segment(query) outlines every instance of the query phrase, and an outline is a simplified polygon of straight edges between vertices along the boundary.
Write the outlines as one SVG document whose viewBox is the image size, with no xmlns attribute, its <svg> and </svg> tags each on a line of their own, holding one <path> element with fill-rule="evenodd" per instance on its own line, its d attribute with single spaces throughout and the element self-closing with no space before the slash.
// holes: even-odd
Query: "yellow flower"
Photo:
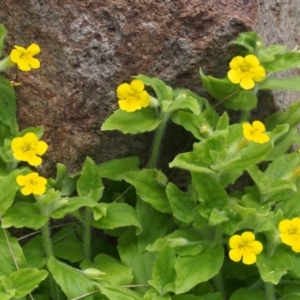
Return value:
<svg viewBox="0 0 300 300">
<path fill-rule="evenodd" d="M 143 107 L 145 107 L 149 106 L 150 102 L 150 97 L 148 93 L 144 90 L 144 84 L 141 80 L 137 79 L 134 79 L 130 84 L 130 85 L 126 83 L 119 85 L 117 89 L 117 95 L 120 100 L 118 102 L 119 105 L 121 110 L 124 110 L 128 112 L 133 112 L 137 110 L 139 110 Z"/>
<path fill-rule="evenodd" d="M 240 84 L 242 88 L 247 90 L 253 88 L 256 82 L 262 81 L 266 76 L 265 69 L 261 66 L 259 61 L 256 56 L 251 54 L 243 58 L 242 56 L 236 56 L 231 60 L 230 65 L 231 70 L 227 74 L 230 81 L 236 84 Z"/>
<path fill-rule="evenodd" d="M 280 237 L 282 242 L 287 245 L 291 246 L 293 251 L 299 253 L 300 251 L 300 218 L 296 217 L 291 220 L 286 219 L 280 222 L 279 225 Z"/>
<path fill-rule="evenodd" d="M 26 49 L 22 47 L 18 46 L 15 45 L 13 50 L 12 50 L 10 54 L 10 58 L 13 63 L 17 64 L 19 69 L 22 71 L 30 71 L 32 67 L 34 69 L 38 69 L 40 66 L 40 61 L 33 57 L 40 53 L 40 47 L 36 44 L 33 43 Z"/>
<path fill-rule="evenodd" d="M 42 141 L 38 141 L 38 138 L 34 133 L 31 132 L 27 133 L 22 137 L 17 137 L 13 139 L 11 143 L 11 147 L 13 151 L 13 155 L 17 160 L 21 161 L 25 161 L 29 163 L 30 165 L 34 166 L 38 166 L 42 163 L 42 159 L 39 156 L 43 155 L 47 150 L 48 146 L 46 142 Z"/>
<path fill-rule="evenodd" d="M 265 127 L 263 123 L 259 121 L 254 121 L 252 124 L 246 123 L 243 124 L 243 134 L 245 138 L 249 141 L 253 141 L 253 142 L 262 144 L 267 142 L 271 139 L 269 137 L 265 132 Z"/>
<path fill-rule="evenodd" d="M 243 263 L 248 265 L 252 264 L 256 262 L 256 255 L 262 252 L 263 247 L 261 243 L 259 241 L 255 241 L 255 235 L 251 232 L 245 231 L 247 232 L 242 233 L 242 235 L 233 235 L 230 239 L 229 241 L 229 245 L 231 249 L 229 252 L 229 256 L 232 261 L 238 262 L 242 259 Z"/>
<path fill-rule="evenodd" d="M 26 196 L 31 194 L 40 195 L 45 193 L 47 181 L 48 180 L 43 177 L 39 176 L 39 174 L 35 172 L 34 172 L 27 175 L 19 175 L 16 177 L 16 181 L 19 186 L 24 187 L 21 189 L 21 193 Z"/>
</svg>

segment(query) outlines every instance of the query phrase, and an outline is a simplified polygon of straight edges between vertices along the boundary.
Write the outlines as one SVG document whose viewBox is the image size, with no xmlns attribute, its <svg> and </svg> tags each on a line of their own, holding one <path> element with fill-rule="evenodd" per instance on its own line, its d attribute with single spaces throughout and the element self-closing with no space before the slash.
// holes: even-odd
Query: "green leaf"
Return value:
<svg viewBox="0 0 300 300">
<path fill-rule="evenodd" d="M 23 203 L 19 204 L 15 204 L 8 209 L 3 217 L 2 228 L 8 228 L 12 227 L 21 228 L 25 227 L 37 230 L 43 226 L 49 219 L 49 217 L 41 214 L 39 209 L 36 204 L 30 203 Z"/>
<path fill-rule="evenodd" d="M 144 201 L 152 205 L 153 207 L 161 212 L 167 213 L 171 213 L 171 211 L 166 193 L 166 185 L 167 179 L 163 173 L 155 169 L 144 169 L 137 171 L 133 171 L 126 174 L 124 178 L 125 181 L 131 184 L 135 187 L 137 195 Z"/>
<path fill-rule="evenodd" d="M 7 31 L 3 24 L 0 24 L 0 56 L 1 56 L 3 48 L 3 42 L 5 37 L 7 33 Z"/>
<path fill-rule="evenodd" d="M 55 257 L 59 258 L 64 259 L 72 263 L 82 261 L 83 259 L 82 247 L 82 243 L 78 238 L 78 234 L 77 236 L 76 231 L 77 227 L 73 225 L 67 225 L 69 226 L 65 226 L 60 230 L 52 236 L 53 249 Z M 72 249 L 72 251 L 69 250 Z"/>
<path fill-rule="evenodd" d="M 137 231 L 138 239 L 138 245 L 140 252 L 144 251 L 148 244 L 152 244 L 156 239 L 165 236 L 173 228 L 174 224 L 173 220 L 172 215 L 162 213 L 156 210 L 149 204 L 140 200 L 138 200 L 136 208 L 138 219 L 141 225 L 142 230 Z M 152 221 L 155 220 L 155 222 Z"/>
<path fill-rule="evenodd" d="M 109 203 L 108 205 L 107 203 L 107 208 L 106 215 L 101 218 L 98 220 L 93 222 L 93 224 L 96 228 L 107 229 L 112 229 L 120 227 L 131 226 L 141 227 L 137 218 L 135 209 L 127 204 L 123 203 Z"/>
<path fill-rule="evenodd" d="M 259 36 L 254 32 L 243 32 L 238 35 L 238 38 L 233 41 L 230 42 L 230 44 L 238 45 L 243 47 L 247 49 L 252 54 L 257 46 L 257 42 L 263 43 L 262 42 L 262 38 Z"/>
<path fill-rule="evenodd" d="M 39 269 L 44 267 L 46 265 L 47 261 L 42 238 L 39 234 L 29 240 L 22 248 L 27 262 L 30 267 Z"/>
<path fill-rule="evenodd" d="M 81 197 L 86 197 L 96 202 L 99 201 L 102 195 L 104 187 L 103 186 L 98 170 L 97 166 L 91 158 L 87 157 L 84 163 L 83 167 L 81 171 L 81 175 L 77 182 L 77 187 L 78 195 Z"/>
<path fill-rule="evenodd" d="M 300 52 L 287 52 L 283 54 L 276 54 L 274 60 L 267 62 L 263 62 L 261 65 L 269 72 L 277 72 L 287 70 L 291 68 L 299 68 L 300 66 Z"/>
<path fill-rule="evenodd" d="M 11 85 L 9 81 L 1 76 L 0 77 L 0 121 L 7 125 L 10 129 L 11 134 L 15 135 L 18 131 L 18 126 L 16 118 L 16 99 L 14 90 Z"/>
<path fill-rule="evenodd" d="M 282 90 L 287 90 L 300 91 L 300 77 L 280 78 L 272 78 L 268 77 L 268 78 L 262 81 L 258 86 L 259 89 Z M 300 63 L 299 66 L 300 68 Z"/>
<path fill-rule="evenodd" d="M 204 202 L 203 206 L 210 211 L 217 209 L 222 210 L 228 203 L 227 194 L 223 187 L 216 181 L 215 177 L 209 174 L 198 173 L 192 172 L 192 181 L 197 192 L 200 200 L 200 202 Z"/>
<path fill-rule="evenodd" d="M 274 284 L 278 284 L 282 276 L 286 274 L 288 270 L 292 269 L 292 260 L 289 254 L 283 251 L 282 251 L 275 253 L 273 256 L 269 257 L 266 254 L 262 253 L 261 254 L 257 256 L 257 266 L 259 270 L 262 280 L 266 282 L 270 282 Z"/>
<path fill-rule="evenodd" d="M 8 238 L 9 246 L 8 244 L 5 237 L 4 232 L 5 229 L 1 229 L 3 230 L 0 230 L 0 264 L 1 266 L 0 271 L 0 275 L 6 276 L 10 276 L 13 272 L 17 270 L 15 263 L 16 262 L 19 268 L 26 268 L 27 266 L 23 252 L 21 247 L 18 242 L 16 238 L 12 238 L 6 230 L 6 233 Z M 12 255 L 13 252 L 13 257 Z"/>
<path fill-rule="evenodd" d="M 234 292 L 229 299 L 230 300 L 242 300 L 240 299 L 247 300 L 254 300 L 252 299 L 261 300 L 265 300 L 265 295 L 263 291 L 259 290 L 249 290 L 245 288 L 241 288 Z"/>
<path fill-rule="evenodd" d="M 209 123 L 203 115 L 204 114 L 196 115 L 195 114 L 185 111 L 178 111 L 172 115 L 172 121 L 177 124 L 183 126 L 187 131 L 191 132 L 194 136 L 196 138 L 200 140 L 205 139 L 207 136 L 207 132 L 212 131 L 212 130 Z"/>
<path fill-rule="evenodd" d="M 200 107 L 198 101 L 194 98 L 184 93 L 183 93 L 177 96 L 173 101 L 166 100 L 162 102 L 162 111 L 170 113 L 179 110 L 188 110 L 192 112 L 197 115 L 201 114 L 200 113 Z"/>
<path fill-rule="evenodd" d="M 68 196 L 72 194 L 76 191 L 76 187 L 77 177 L 79 177 L 79 173 L 68 176 L 67 168 L 64 164 L 58 163 L 56 164 L 57 174 L 55 180 L 51 178 L 48 179 L 48 183 L 50 187 L 56 190 L 60 190 L 62 195 L 63 196 Z"/>
<path fill-rule="evenodd" d="M 176 156 L 173 161 L 168 165 L 171 167 L 176 167 L 187 170 L 193 172 L 199 172 L 207 174 L 214 174 L 216 173 L 207 167 L 209 167 L 209 163 L 212 163 L 212 159 L 211 161 L 204 159 L 204 155 L 197 155 L 200 153 L 196 152 L 189 152 L 185 153 L 182 153 Z"/>
<path fill-rule="evenodd" d="M 128 289 L 120 287 L 114 286 L 116 287 L 110 286 L 102 286 L 101 289 L 101 293 L 106 296 L 111 300 L 121 299 L 124 300 L 143 300 L 142 295 L 138 294 L 138 293 Z"/>
<path fill-rule="evenodd" d="M 155 92 L 159 101 L 160 102 L 162 102 L 164 100 L 171 100 L 173 97 L 173 93 L 172 88 L 168 86 L 161 80 L 157 78 L 151 78 L 144 75 L 139 74 L 138 76 L 133 76 L 133 78 L 135 78 L 139 79 L 145 83 L 143 84 L 150 86 Z"/>
<path fill-rule="evenodd" d="M 16 134 L 16 137 L 23 137 L 26 133 L 30 132 L 35 133 L 39 140 L 41 138 L 44 132 L 44 130 L 43 126 L 38 126 L 36 127 L 28 127 L 24 129 Z"/>
<path fill-rule="evenodd" d="M 173 249 L 175 253 L 181 256 L 185 256 L 189 255 L 194 256 L 200 253 L 203 249 L 205 245 L 201 238 L 201 237 L 197 231 L 189 229 L 184 230 L 176 230 L 170 234 L 160 238 L 156 239 L 152 245 L 148 245 L 146 249 L 148 251 L 154 251 L 158 252 L 162 251 L 166 246 Z"/>
<path fill-rule="evenodd" d="M 102 131 L 111 130 L 118 130 L 125 134 L 134 134 L 151 131 L 155 130 L 162 121 L 162 118 L 157 118 L 152 107 L 148 107 L 134 112 L 128 112 L 120 110 L 115 111 L 111 116 L 106 119 L 101 128 Z"/>
<path fill-rule="evenodd" d="M 147 282 L 156 289 L 162 297 L 169 292 L 173 292 L 175 287 L 174 284 L 176 277 L 176 273 L 174 267 L 176 260 L 175 254 L 172 248 L 166 247 L 160 251 L 157 256 L 153 268 L 152 279 Z"/>
<path fill-rule="evenodd" d="M 144 252 L 142 253 L 138 250 L 136 234 L 134 229 L 130 228 L 121 235 L 119 239 L 118 248 L 121 260 L 124 265 L 131 267 L 134 277 L 133 284 L 139 285 L 143 285 L 151 279 L 154 262 L 157 254 L 154 252 Z M 139 287 L 135 289 L 138 291 L 144 292 L 149 289 L 144 287 Z"/>
<path fill-rule="evenodd" d="M 48 272 L 44 270 L 40 270 L 31 268 L 24 268 L 16 271 L 9 276 L 9 279 L 13 282 L 13 286 L 12 288 L 16 289 L 15 297 L 20 298 L 25 296 L 32 292 L 35 288 L 37 288 L 41 281 L 42 281 L 48 276 Z"/>
<path fill-rule="evenodd" d="M 118 181 L 123 180 L 125 174 L 131 171 L 137 171 L 139 168 L 139 157 L 124 157 L 126 158 L 116 159 L 103 163 L 99 165 L 98 166 L 99 173 L 102 178 L 109 178 L 107 179 Z"/>
<path fill-rule="evenodd" d="M 228 78 L 218 79 L 211 76 L 205 76 L 200 69 L 200 73 L 204 88 L 208 91 L 209 94 L 217 100 L 228 108 L 236 110 L 242 110 L 247 111 L 252 109 L 257 106 L 257 97 L 252 91 L 248 90 L 243 90 L 238 84 L 234 84 L 230 82 Z"/>
<path fill-rule="evenodd" d="M 147 291 L 143 298 L 143 300 L 172 300 L 171 296 L 168 294 L 162 296 L 158 291 L 154 289 L 151 289 Z"/>
<path fill-rule="evenodd" d="M 93 263 L 87 261 L 83 261 L 80 266 L 83 269 L 94 268 L 104 273 L 100 278 L 104 280 L 115 286 L 130 285 L 133 279 L 132 270 L 129 266 L 124 266 L 121 262 L 114 258 L 108 255 L 104 254 L 98 254 L 95 258 Z"/>
<path fill-rule="evenodd" d="M 184 293 L 188 291 L 201 282 L 205 282 L 215 276 L 220 270 L 223 262 L 224 256 L 224 251 L 222 245 L 217 245 L 213 248 L 208 248 L 204 249 L 198 254 L 194 256 L 190 256 L 178 257 L 175 264 L 175 268 L 177 273 L 177 278 L 175 284 L 176 287 L 175 292 L 177 294 Z"/>
<path fill-rule="evenodd" d="M 183 192 L 177 188 L 174 184 L 170 182 L 167 186 L 166 191 L 166 193 L 168 197 L 171 209 L 174 216 L 176 218 L 182 222 L 187 224 L 192 222 L 194 219 L 193 211 L 196 207 L 197 205 L 194 200 L 191 194 Z"/>
<path fill-rule="evenodd" d="M 260 49 L 258 55 L 258 56 L 260 63 L 267 63 L 272 61 L 275 59 L 275 55 L 279 54 L 283 54 L 286 53 L 286 47 L 282 45 L 271 45 L 266 48 Z"/>
<path fill-rule="evenodd" d="M 68 265 L 57 260 L 53 257 L 51 257 L 47 264 L 49 270 L 52 274 L 55 280 L 61 288 L 62 290 L 69 299 L 75 298 L 95 291 L 99 289 L 97 283 L 91 280 L 83 274 L 83 272 Z M 93 300 L 93 296 L 88 296 L 84 298 L 88 300 Z"/>
<path fill-rule="evenodd" d="M 16 177 L 23 172 L 19 169 L 16 169 L 8 175 L 6 176 L 1 176 L 0 179 L 0 215 L 4 215 L 5 211 L 11 206 L 14 200 L 17 190 L 19 190 L 19 187 L 16 182 Z"/>
<path fill-rule="evenodd" d="M 224 299 L 223 295 L 219 292 L 215 293 L 210 292 L 206 294 L 201 296 L 196 296 L 193 294 L 189 294 L 177 295 L 172 297 L 172 300 L 222 300 Z"/>
<path fill-rule="evenodd" d="M 231 109 L 236 110 L 248 111 L 253 109 L 256 108 L 257 104 L 257 98 L 255 94 L 251 91 L 245 90 L 243 90 L 227 98 L 223 103 L 226 107 Z"/>
<path fill-rule="evenodd" d="M 99 206 L 99 203 L 97 203 L 89 198 L 85 197 L 71 197 L 69 198 L 63 198 L 58 200 L 56 204 L 53 208 L 50 214 L 51 218 L 60 219 L 64 217 L 64 216 L 77 210 L 82 207 L 86 207 L 93 208 Z"/>
</svg>

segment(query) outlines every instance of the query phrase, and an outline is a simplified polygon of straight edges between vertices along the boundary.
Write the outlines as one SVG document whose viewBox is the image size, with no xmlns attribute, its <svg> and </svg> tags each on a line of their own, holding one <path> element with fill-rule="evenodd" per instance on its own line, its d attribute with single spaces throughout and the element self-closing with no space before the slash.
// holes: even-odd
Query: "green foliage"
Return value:
<svg viewBox="0 0 300 300">
<path fill-rule="evenodd" d="M 18 127 L 16 117 L 16 104 L 15 93 L 9 81 L 1 76 L 0 77 L 0 120 L 3 124 L 7 125 L 10 129 L 11 134 L 15 135 L 18 131 Z"/>
<path fill-rule="evenodd" d="M 96 164 L 91 157 L 86 157 L 80 170 L 72 175 L 64 164 L 57 162 L 55 178 L 48 178 L 44 193 L 24 195 L 17 176 L 44 171 L 39 167 L 34 169 L 16 161 L 11 144 L 13 139 L 31 132 L 40 140 L 43 134 L 43 126 L 26 128 L 19 132 L 16 117 L 15 94 L 10 82 L 0 76 L 0 166 L 0 218 L 2 230 L 0 234 L 0 299 L 64 300 L 69 299 L 111 300 L 190 300 L 299 299 L 300 259 L 297 251 L 300 227 L 284 230 L 283 220 L 296 223 L 300 215 L 300 156 L 294 145 L 300 145 L 298 126 L 300 122 L 300 102 L 292 104 L 283 111 L 279 111 L 262 120 L 247 120 L 260 99 L 256 96 L 259 90 L 299 90 L 299 77 L 284 78 L 272 77 L 272 73 L 300 67 L 300 55 L 297 49 L 289 51 L 282 45 L 265 46 L 261 37 L 252 31 L 240 34 L 231 44 L 243 49 L 240 56 L 255 55 L 266 72 L 266 77 L 254 82 L 254 88 L 245 89 L 238 83 L 234 83 L 228 78 L 215 78 L 200 71 L 202 84 L 207 93 L 218 102 L 212 104 L 206 99 L 184 88 L 173 88 L 159 79 L 140 75 L 133 77 L 142 81 L 151 101 L 148 107 L 129 112 L 119 109 L 104 121 L 101 130 L 117 130 L 125 134 L 138 134 L 156 130 L 148 165 L 137 157 L 124 157 Z M 171 162 L 159 161 L 159 155 L 167 121 L 173 122 L 193 135 L 194 143 L 192 147 L 172 158 Z M 182 177 L 167 176 L 164 172 L 168 167 L 181 169 Z M 0 72 L 11 66 L 7 57 L 0 61 Z M 0 53 L 6 32 L 4 26 L 0 24 Z M 241 120 L 231 116 L 231 110 L 241 111 Z M 254 234 L 256 243 L 243 238 L 250 232 Z M 17 235 L 20 241 L 10 236 L 9 232 Z M 249 265 L 249 253 L 255 256 Z M 222 106 L 230 110 L 219 113 Z M 133 89 L 128 96 L 135 98 Z"/>
</svg>

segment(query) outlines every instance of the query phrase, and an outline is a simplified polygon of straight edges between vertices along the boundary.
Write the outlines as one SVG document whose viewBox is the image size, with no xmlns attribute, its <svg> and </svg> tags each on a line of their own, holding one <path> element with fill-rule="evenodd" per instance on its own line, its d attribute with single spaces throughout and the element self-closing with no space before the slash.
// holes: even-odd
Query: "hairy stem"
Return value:
<svg viewBox="0 0 300 300">
<path fill-rule="evenodd" d="M 268 300 L 275 300 L 274 286 L 273 284 L 269 282 L 265 282 L 265 299 Z"/>
<path fill-rule="evenodd" d="M 148 165 L 148 168 L 155 168 L 157 164 L 161 143 L 163 137 L 165 126 L 169 118 L 169 114 L 165 114 L 162 122 L 157 128 L 155 134 L 153 142 L 151 155 L 150 158 Z"/>
<path fill-rule="evenodd" d="M 87 208 L 86 209 L 84 219 L 84 225 L 83 223 L 84 228 L 83 245 L 83 249 L 84 259 L 88 260 L 86 261 L 91 261 L 91 234 L 92 216 L 92 211 Z"/>
<path fill-rule="evenodd" d="M 248 120 L 250 116 L 251 111 L 241 111 L 240 120 L 238 121 L 243 122 L 249 121 Z"/>
<path fill-rule="evenodd" d="M 46 255 L 48 261 L 49 259 L 49 258 L 53 256 L 53 251 L 52 244 L 50 236 L 49 222 L 47 222 L 41 229 L 43 242 L 44 248 Z M 50 273 L 48 278 L 49 282 L 52 299 L 59 300 L 60 298 L 60 292 L 58 286 L 54 280 L 52 274 Z"/>
</svg>

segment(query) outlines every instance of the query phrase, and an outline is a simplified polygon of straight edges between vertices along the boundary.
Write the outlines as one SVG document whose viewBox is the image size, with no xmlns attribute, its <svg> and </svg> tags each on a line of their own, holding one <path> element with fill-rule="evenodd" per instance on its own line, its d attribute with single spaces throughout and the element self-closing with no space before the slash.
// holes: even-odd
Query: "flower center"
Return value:
<svg viewBox="0 0 300 300">
<path fill-rule="evenodd" d="M 298 234 L 298 229 L 296 228 L 292 228 L 288 230 L 288 234 L 290 235 L 294 235 Z"/>
<path fill-rule="evenodd" d="M 32 179 L 30 181 L 31 185 L 36 186 L 38 184 L 36 180 Z"/>
</svg>

